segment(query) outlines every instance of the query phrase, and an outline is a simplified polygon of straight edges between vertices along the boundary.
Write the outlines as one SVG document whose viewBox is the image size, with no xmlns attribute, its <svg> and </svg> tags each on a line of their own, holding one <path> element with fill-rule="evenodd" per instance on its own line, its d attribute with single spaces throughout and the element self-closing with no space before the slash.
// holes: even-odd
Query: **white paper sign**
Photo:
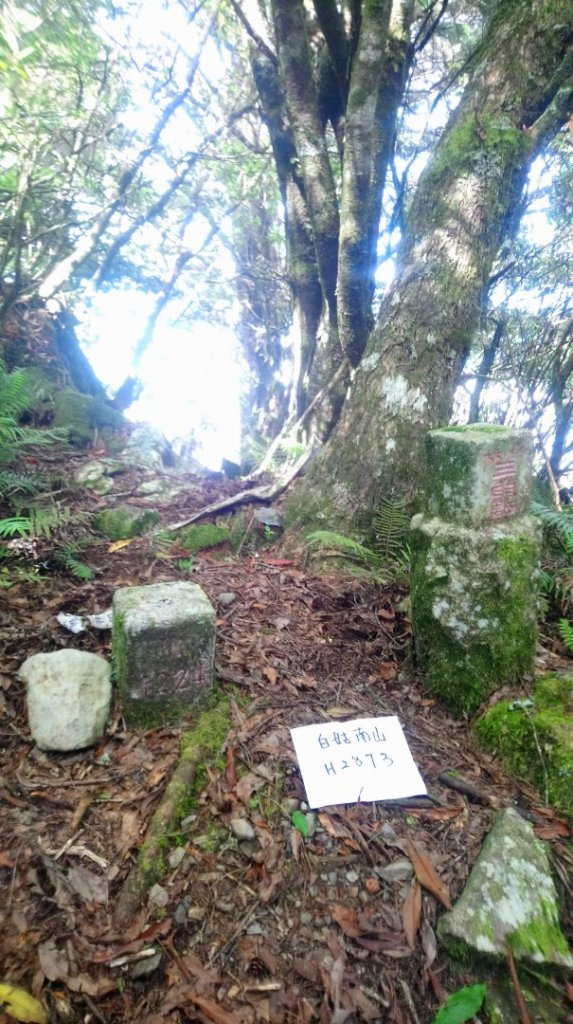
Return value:
<svg viewBox="0 0 573 1024">
<path fill-rule="evenodd" d="M 339 804 L 394 799 L 428 793 L 413 759 L 398 718 L 394 715 L 341 722 L 326 722 L 290 729 L 306 791 L 308 804 L 312 808 Z"/>
</svg>

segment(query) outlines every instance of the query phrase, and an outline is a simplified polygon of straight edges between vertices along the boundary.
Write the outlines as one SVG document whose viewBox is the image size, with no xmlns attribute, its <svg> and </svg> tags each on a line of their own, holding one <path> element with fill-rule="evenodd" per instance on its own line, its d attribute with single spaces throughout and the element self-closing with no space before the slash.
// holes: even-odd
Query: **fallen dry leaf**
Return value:
<svg viewBox="0 0 573 1024">
<path fill-rule="evenodd" d="M 410 860 L 419 883 L 437 898 L 446 909 L 451 909 L 451 902 L 447 888 L 437 874 L 427 855 L 408 837 L 405 844 L 405 850 Z"/>
<path fill-rule="evenodd" d="M 358 923 L 357 913 L 353 909 L 340 904 L 334 904 L 330 910 L 331 915 L 341 928 L 344 933 L 350 937 L 355 938 L 360 935 L 362 930 Z"/>
<path fill-rule="evenodd" d="M 131 539 L 122 539 L 124 540 L 119 540 L 109 545 L 108 550 L 109 553 L 114 553 L 123 549 L 127 547 L 131 543 Z"/>
<path fill-rule="evenodd" d="M 420 923 L 422 906 L 421 889 L 419 882 L 415 879 L 410 887 L 404 902 L 402 916 L 405 935 L 409 948 L 414 949 L 416 937 Z"/>
</svg>

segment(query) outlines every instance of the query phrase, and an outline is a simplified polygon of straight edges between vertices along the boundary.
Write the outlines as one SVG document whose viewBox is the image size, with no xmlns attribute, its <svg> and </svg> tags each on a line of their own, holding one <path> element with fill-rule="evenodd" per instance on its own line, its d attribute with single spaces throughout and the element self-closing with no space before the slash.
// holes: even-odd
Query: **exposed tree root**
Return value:
<svg viewBox="0 0 573 1024">
<path fill-rule="evenodd" d="M 162 530 L 173 531 L 180 529 L 208 516 L 225 512 L 229 512 L 243 505 L 258 503 L 267 504 L 271 502 L 283 492 L 301 471 L 313 454 L 312 450 L 303 454 L 285 474 L 273 483 L 240 492 L 232 496 L 210 504 L 184 520 L 161 527 Z"/>
<path fill-rule="evenodd" d="M 131 921 L 139 909 L 147 891 L 164 872 L 164 851 L 166 834 L 173 830 L 178 821 L 182 799 L 186 797 L 193 782 L 197 766 L 205 757 L 203 746 L 191 742 L 185 745 L 172 777 L 150 822 L 145 840 L 140 850 L 137 861 L 132 868 L 120 892 L 114 915 L 115 923 L 118 928 L 125 928 Z"/>
</svg>

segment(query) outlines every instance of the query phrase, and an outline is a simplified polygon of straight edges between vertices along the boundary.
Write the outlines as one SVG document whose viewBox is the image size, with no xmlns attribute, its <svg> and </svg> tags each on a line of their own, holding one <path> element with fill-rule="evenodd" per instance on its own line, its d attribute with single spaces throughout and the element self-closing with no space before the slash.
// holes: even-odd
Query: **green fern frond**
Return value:
<svg viewBox="0 0 573 1024">
<path fill-rule="evenodd" d="M 32 524 L 32 535 L 35 537 L 42 537 L 49 539 L 55 531 L 65 526 L 70 522 L 72 514 L 71 509 L 60 505 L 54 504 L 49 506 L 34 506 L 30 509 L 29 514 Z"/>
<path fill-rule="evenodd" d="M 405 546 L 411 520 L 405 511 L 405 503 L 401 501 L 383 499 L 376 508 L 373 520 L 373 528 L 375 539 L 374 546 L 376 553 L 381 561 L 385 563 L 397 563 Z"/>
<path fill-rule="evenodd" d="M 559 631 L 562 639 L 569 652 L 573 655 L 573 625 L 566 619 L 561 619 L 559 622 Z"/>
<path fill-rule="evenodd" d="M 378 568 L 379 560 L 375 552 L 351 538 L 333 531 L 320 530 L 310 533 L 305 540 L 308 547 L 316 546 L 333 551 L 342 556 L 353 559 L 373 568 Z"/>
<path fill-rule="evenodd" d="M 531 510 L 534 515 L 541 520 L 544 526 L 550 529 L 560 542 L 567 555 L 573 558 L 573 511 L 568 508 L 564 508 L 560 510 L 546 506 L 538 502 L 533 502 L 531 506 Z"/>
<path fill-rule="evenodd" d="M 23 368 L 17 369 L 10 372 L 6 371 L 4 364 L 0 362 L 0 405 L 3 415 L 15 419 L 25 410 L 30 400 L 31 388 L 29 371 Z"/>
<path fill-rule="evenodd" d="M 77 557 L 78 549 L 81 545 L 69 545 L 71 546 L 59 548 L 55 555 L 55 559 L 58 563 L 71 572 L 74 577 L 84 582 L 91 581 L 94 577 L 94 570 Z"/>
<path fill-rule="evenodd" d="M 16 517 L 11 517 L 0 520 L 0 537 L 31 537 L 33 528 L 32 520 L 28 517 L 18 516 Z"/>
</svg>

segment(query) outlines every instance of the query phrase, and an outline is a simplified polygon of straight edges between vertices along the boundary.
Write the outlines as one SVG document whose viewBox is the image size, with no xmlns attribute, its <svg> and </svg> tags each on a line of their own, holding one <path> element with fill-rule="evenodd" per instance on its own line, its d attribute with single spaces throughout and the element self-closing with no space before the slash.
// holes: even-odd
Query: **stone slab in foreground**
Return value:
<svg viewBox="0 0 573 1024">
<path fill-rule="evenodd" d="M 532 826 L 510 807 L 496 815 L 493 826 L 486 839 L 463 892 L 452 911 L 444 915 L 439 922 L 438 933 L 442 941 L 453 953 L 463 957 L 483 955 L 505 960 L 508 944 L 515 959 L 537 964 L 571 968 L 573 961 L 560 927 L 558 903 L 546 846 L 535 837 Z"/>
<path fill-rule="evenodd" d="M 114 672 L 122 697 L 124 714 L 129 725 L 148 725 L 186 716 L 209 704 L 213 686 L 216 620 L 215 611 L 201 587 L 183 581 L 117 590 L 113 600 L 113 637 L 112 644 Z"/>
<path fill-rule="evenodd" d="M 111 701 L 111 670 L 107 661 L 99 655 L 73 649 L 66 649 L 55 652 L 37 654 L 26 659 L 19 669 L 19 678 L 25 682 L 28 717 L 31 734 L 41 750 L 66 751 L 81 749 L 95 744 L 103 735 Z"/>
</svg>

